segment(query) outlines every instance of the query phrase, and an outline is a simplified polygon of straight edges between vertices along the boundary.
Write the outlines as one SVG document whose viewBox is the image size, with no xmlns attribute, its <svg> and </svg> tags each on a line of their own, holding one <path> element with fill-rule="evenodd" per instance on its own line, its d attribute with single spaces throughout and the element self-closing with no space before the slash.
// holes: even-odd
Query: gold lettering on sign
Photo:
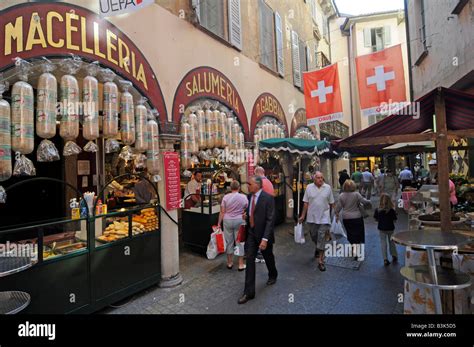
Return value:
<svg viewBox="0 0 474 347">
<path fill-rule="evenodd" d="M 86 23 L 86 19 L 85 17 L 81 17 L 81 35 L 82 51 L 85 53 L 93 54 L 94 53 L 92 49 L 87 47 L 87 42 Z"/>
<path fill-rule="evenodd" d="M 93 23 L 94 37 L 94 54 L 104 59 L 105 59 L 105 53 L 104 55 L 101 51 L 100 53 L 99 40 L 99 24 L 96 22 Z"/>
<path fill-rule="evenodd" d="M 10 55 L 12 52 L 12 40 L 16 40 L 16 53 L 23 52 L 23 17 L 21 16 L 16 19 L 15 24 L 9 23 L 5 26 L 5 40 L 4 49 L 5 55 Z"/>
<path fill-rule="evenodd" d="M 27 17 L 23 15 L 13 19 L 4 25 L 3 29 L 4 37 L 0 38 L 3 42 L 4 48 L 2 53 L 4 58 L 10 55 L 15 56 L 24 51 L 52 48 L 64 48 L 70 51 L 78 51 L 101 58 L 119 67 L 129 74 L 131 73 L 136 81 L 142 84 L 144 88 L 148 90 L 147 76 L 145 72 L 145 68 L 142 63 L 143 57 L 129 47 L 119 34 L 112 29 L 107 29 L 106 23 L 102 26 L 95 21 L 88 22 L 88 16 L 82 16 L 76 13 L 65 10 L 65 12 L 48 11 L 43 14 L 43 21 L 40 17 L 38 12 L 33 12 Z M 211 76 L 206 76 L 208 80 L 203 82 L 207 92 L 211 87 Z M 28 10 L 22 10 L 24 14 Z"/>
<path fill-rule="evenodd" d="M 47 26 L 47 41 L 49 46 L 56 48 L 60 48 L 64 46 L 64 40 L 60 39 L 56 42 L 54 41 L 53 36 L 54 31 L 53 28 L 53 18 L 56 18 L 59 22 L 63 22 L 64 20 L 62 16 L 59 13 L 52 11 L 47 13 L 47 18 L 46 22 Z"/>
<path fill-rule="evenodd" d="M 39 44 L 44 48 L 48 47 L 47 46 L 47 45 L 44 34 L 42 29 L 40 20 L 38 19 L 40 18 L 37 12 L 33 12 L 31 17 L 27 40 L 26 43 L 25 51 L 27 51 L 31 50 L 33 45 Z M 38 38 L 35 37 L 38 36 Z"/>
<path fill-rule="evenodd" d="M 113 64 L 118 65 L 118 62 L 114 59 L 112 57 L 112 51 L 116 51 L 116 46 L 112 44 L 111 39 L 117 40 L 117 36 L 109 30 L 106 30 L 107 51 L 107 57 L 109 61 L 115 63 Z"/>
<path fill-rule="evenodd" d="M 66 48 L 68 49 L 75 50 L 79 51 L 79 46 L 75 45 L 72 44 L 72 32 L 77 32 L 78 28 L 72 25 L 72 20 L 78 20 L 79 16 L 73 13 L 66 13 Z"/>
</svg>

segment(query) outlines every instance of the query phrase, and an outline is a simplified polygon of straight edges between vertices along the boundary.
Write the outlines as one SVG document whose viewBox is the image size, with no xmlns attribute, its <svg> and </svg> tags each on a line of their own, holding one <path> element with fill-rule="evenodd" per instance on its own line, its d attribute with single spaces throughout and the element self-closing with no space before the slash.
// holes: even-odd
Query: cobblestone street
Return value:
<svg viewBox="0 0 474 347">
<path fill-rule="evenodd" d="M 398 248 L 400 262 L 384 267 L 380 247 L 380 243 L 375 221 L 370 216 L 366 221 L 366 248 L 365 259 L 358 270 L 327 265 L 327 272 L 320 272 L 313 257 L 314 245 L 306 235 L 306 244 L 298 245 L 293 242 L 292 224 L 279 225 L 276 229 L 276 242 L 274 250 L 279 274 L 277 284 L 266 287 L 267 271 L 265 264 L 257 264 L 257 279 L 256 298 L 244 305 L 238 305 L 237 300 L 243 291 L 245 274 L 234 269 L 228 270 L 225 264 L 225 254 L 211 260 L 181 248 L 180 268 L 184 281 L 180 286 L 169 289 L 152 287 L 103 311 L 113 314 L 296 314 L 403 314 L 403 304 L 398 302 L 398 294 L 403 292 L 403 280 L 399 273 L 400 268 L 403 264 L 403 248 Z M 398 230 L 402 230 L 406 224 L 406 214 L 399 212 Z"/>
</svg>

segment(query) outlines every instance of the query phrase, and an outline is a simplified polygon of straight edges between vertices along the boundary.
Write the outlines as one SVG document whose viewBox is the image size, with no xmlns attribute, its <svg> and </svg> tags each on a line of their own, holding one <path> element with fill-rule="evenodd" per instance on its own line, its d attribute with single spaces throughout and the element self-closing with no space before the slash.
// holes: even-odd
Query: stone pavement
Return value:
<svg viewBox="0 0 474 347">
<path fill-rule="evenodd" d="M 266 287 L 267 272 L 265 264 L 257 264 L 256 298 L 243 305 L 238 305 L 237 301 L 243 290 L 245 274 L 237 271 L 237 263 L 231 271 L 226 268 L 225 254 L 210 260 L 182 248 L 180 255 L 180 269 L 184 280 L 181 286 L 166 289 L 155 286 L 122 301 L 101 312 L 115 314 L 298 314 L 403 314 L 403 304 L 398 302 L 398 295 L 403 292 L 403 280 L 399 272 L 404 260 L 404 249 L 398 245 L 399 263 L 384 267 L 380 247 L 380 243 L 375 221 L 371 216 L 366 219 L 366 247 L 365 259 L 358 271 L 349 269 L 327 265 L 327 272 L 320 272 L 313 257 L 314 245 L 307 236 L 305 245 L 294 244 L 292 233 L 293 225 L 287 224 L 276 227 L 276 243 L 274 249 L 279 275 L 277 284 Z M 407 227 L 407 215 L 400 211 L 397 225 L 398 231 Z"/>
</svg>

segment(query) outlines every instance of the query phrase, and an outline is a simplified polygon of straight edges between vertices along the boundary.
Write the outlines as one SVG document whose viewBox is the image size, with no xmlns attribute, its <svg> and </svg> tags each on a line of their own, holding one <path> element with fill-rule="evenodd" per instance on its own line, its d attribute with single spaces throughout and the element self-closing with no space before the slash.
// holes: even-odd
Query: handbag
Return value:
<svg viewBox="0 0 474 347">
<path fill-rule="evenodd" d="M 359 203 L 359 210 L 361 214 L 362 218 L 367 218 L 369 215 L 365 208 L 363 203 Z"/>
<path fill-rule="evenodd" d="M 239 256 L 244 256 L 244 245 L 245 239 L 243 242 L 241 237 L 244 237 L 241 233 L 245 234 L 245 224 L 241 224 L 238 231 L 237 238 L 236 240 L 234 237 L 234 255 Z"/>
</svg>

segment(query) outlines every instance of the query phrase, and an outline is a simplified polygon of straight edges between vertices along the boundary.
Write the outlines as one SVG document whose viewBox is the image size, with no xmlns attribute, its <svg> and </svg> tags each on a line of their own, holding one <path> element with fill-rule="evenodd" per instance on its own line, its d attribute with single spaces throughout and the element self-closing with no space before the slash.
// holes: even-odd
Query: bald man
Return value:
<svg viewBox="0 0 474 347">
<path fill-rule="evenodd" d="M 306 217 L 306 221 L 309 226 L 311 238 L 316 245 L 315 257 L 319 259 L 318 267 L 320 271 L 327 271 L 324 262 L 324 252 L 328 233 L 329 233 L 331 221 L 330 216 L 335 203 L 333 195 L 332 187 L 324 182 L 324 177 L 322 173 L 318 171 L 313 175 L 314 182 L 308 185 L 303 198 L 304 206 L 299 222 L 302 223 Z"/>
<path fill-rule="evenodd" d="M 271 195 L 272 196 L 274 196 L 274 190 L 272 182 L 265 176 L 265 170 L 260 166 L 256 166 L 254 172 L 256 174 L 254 175 L 262 178 L 263 190 L 265 192 Z"/>
</svg>

